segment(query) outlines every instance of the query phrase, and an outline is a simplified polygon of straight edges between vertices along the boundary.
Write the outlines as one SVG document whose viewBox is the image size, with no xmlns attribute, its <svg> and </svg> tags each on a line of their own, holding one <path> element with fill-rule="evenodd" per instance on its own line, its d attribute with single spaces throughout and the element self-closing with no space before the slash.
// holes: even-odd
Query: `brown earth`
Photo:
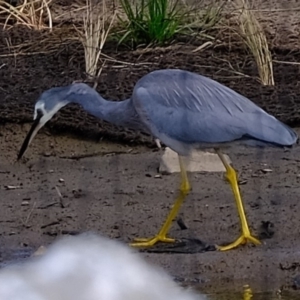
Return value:
<svg viewBox="0 0 300 300">
<path fill-rule="evenodd" d="M 41 92 L 53 86 L 64 85 L 84 77 L 84 64 L 82 52 L 78 44 L 72 42 L 71 46 L 63 44 L 55 52 L 24 56 L 0 56 L 0 199 L 1 203 L 0 222 L 1 262 L 6 263 L 19 257 L 26 257 L 40 245 L 46 245 L 62 234 L 91 230 L 126 241 L 139 236 L 148 236 L 156 232 L 176 196 L 179 182 L 178 174 L 156 178 L 160 154 L 149 137 L 107 124 L 88 115 L 76 106 L 64 107 L 37 137 L 21 162 L 15 163 L 17 153 L 28 130 L 32 118 L 34 103 Z M 241 187 L 250 224 L 255 234 L 262 237 L 263 244 L 257 247 L 247 246 L 224 253 L 213 251 L 201 253 L 145 253 L 149 260 L 165 267 L 170 273 L 189 284 L 197 284 L 199 288 L 217 291 L 227 289 L 241 289 L 243 284 L 250 284 L 257 290 L 274 290 L 283 287 L 290 288 L 299 270 L 299 179 L 299 145 L 288 151 L 281 149 L 258 149 L 237 147 L 231 150 L 230 155 L 241 177 Z M 294 127 L 300 126 L 299 75 L 299 65 L 274 64 L 276 87 L 262 87 L 256 79 L 257 73 L 252 58 L 239 51 L 230 51 L 224 47 L 193 53 L 197 45 L 181 43 L 164 49 L 129 51 L 108 45 L 104 52 L 118 61 L 107 60 L 97 90 L 104 96 L 118 101 L 129 97 L 136 80 L 151 70 L 171 67 L 182 68 L 212 77 L 246 96 L 281 120 Z M 181 215 L 189 230 L 180 230 L 175 222 L 170 235 L 177 237 L 196 237 L 209 244 L 229 242 L 237 238 L 240 228 L 230 188 L 223 181 L 221 173 L 200 174 L 190 174 L 193 190 L 182 209 Z M 9 31 L 9 37 L 14 44 L 36 38 L 32 32 Z M 300 54 L 292 51 L 281 51 L 277 50 L 274 56 L 278 61 L 299 61 Z M 262 229 L 262 222 L 271 222 L 275 233 L 267 239 L 268 231 Z M 273 172 L 262 172 L 269 168 Z M 74 156 L 84 157 L 74 160 Z M 243 76 L 234 71 L 248 75 Z"/>
</svg>

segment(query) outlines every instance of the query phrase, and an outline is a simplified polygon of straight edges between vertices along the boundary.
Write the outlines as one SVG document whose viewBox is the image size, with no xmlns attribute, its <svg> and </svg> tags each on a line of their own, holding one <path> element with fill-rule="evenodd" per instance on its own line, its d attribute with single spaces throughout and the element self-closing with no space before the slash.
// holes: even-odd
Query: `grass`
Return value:
<svg viewBox="0 0 300 300">
<path fill-rule="evenodd" d="M 249 8 L 249 4 L 247 0 L 235 0 L 236 5 L 238 14 L 238 32 L 242 39 L 244 43 L 252 55 L 256 63 L 261 83 L 267 86 L 272 86 L 275 84 L 274 81 L 273 68 L 272 57 L 266 36 L 259 22 L 256 18 L 254 14 Z"/>
<path fill-rule="evenodd" d="M 223 15 L 223 10 L 226 2 L 215 1 L 211 1 L 209 4 L 199 3 L 191 7 L 190 5 L 186 4 L 186 11 L 188 11 L 188 21 L 186 24 L 185 28 L 189 29 L 189 33 L 204 33 L 209 31 L 218 27 L 222 19 Z"/>
<path fill-rule="evenodd" d="M 12 22 L 14 26 L 15 24 L 22 25 L 32 29 L 39 30 L 47 28 L 52 30 L 52 16 L 51 12 L 50 7 L 52 0 L 24 0 L 21 5 L 14 6 L 4 0 L 0 0 L 0 18 L 4 19 L 3 26 L 4 29 L 9 29 L 12 25 L 9 24 Z"/>
<path fill-rule="evenodd" d="M 225 1 L 212 1 L 208 4 L 201 1 L 192 6 L 184 2 L 184 0 L 120 0 L 121 6 L 121 10 L 124 12 L 122 16 L 119 16 L 119 24 L 123 31 L 118 36 L 119 44 L 124 43 L 131 45 L 133 48 L 144 45 L 148 47 L 154 45 L 165 46 L 169 44 L 180 36 L 199 37 L 205 37 L 212 41 L 215 38 L 208 33 L 217 27 L 221 19 Z"/>
<path fill-rule="evenodd" d="M 85 65 L 86 73 L 90 79 L 99 77 L 101 72 L 102 68 L 98 68 L 98 64 L 102 50 L 113 24 L 116 14 L 111 15 L 108 10 L 105 0 L 102 0 L 102 4 L 97 3 L 93 3 L 93 0 L 86 0 L 86 12 L 83 18 L 83 28 L 79 29 L 76 26 L 77 33 L 79 34 L 79 38 L 82 43 L 84 48 L 85 58 Z"/>
<path fill-rule="evenodd" d="M 178 0 L 120 0 L 121 7 L 125 14 L 125 17 L 119 17 L 120 26 L 125 28 L 123 33 L 119 39 L 119 43 L 126 42 L 130 42 L 134 47 L 141 44 L 157 44 L 161 45 L 170 41 L 176 33 L 180 32 L 181 28 L 180 24 L 185 16 L 185 13 L 180 10 Z"/>
<path fill-rule="evenodd" d="M 86 0 L 78 4 L 77 11 L 85 11 L 81 22 L 76 19 L 70 28 L 76 29 L 77 35 L 84 48 L 85 64 L 85 71 L 90 79 L 99 77 L 102 69 L 100 59 L 103 48 L 109 36 L 118 36 L 117 44 L 125 43 L 135 47 L 144 45 L 148 48 L 153 45 L 165 46 L 177 39 L 178 34 L 187 35 L 192 37 L 203 36 L 209 40 L 198 47 L 192 52 L 205 51 L 208 47 L 213 48 L 222 40 L 222 32 L 228 30 L 221 27 L 226 23 L 222 23 L 225 1 L 212 1 L 208 4 L 198 3 L 193 7 L 182 0 L 119 0 L 118 12 L 110 10 L 111 6 L 117 6 L 117 2 Z M 269 48 L 267 39 L 264 32 L 254 14 L 249 8 L 248 0 L 233 0 L 234 11 L 230 13 L 230 18 L 236 21 L 228 27 L 232 35 L 239 36 L 239 48 L 242 41 L 256 62 L 260 80 L 263 85 L 274 85 L 272 57 Z M 21 24 L 33 29 L 52 28 L 52 14 L 50 8 L 51 0 L 25 0 L 19 5 L 15 7 L 6 2 L 0 0 L 0 18 L 4 19 L 4 29 L 8 28 L 15 24 Z M 39 53 L 33 49 L 34 44 L 29 43 L 25 46 L 33 53 Z M 54 51 L 55 46 L 51 44 L 51 51 Z M 68 37 L 66 43 L 74 40 Z M 61 44 L 59 37 L 56 45 Z M 231 42 L 226 42 L 229 49 Z M 59 27 L 59 23 L 54 26 Z"/>
</svg>

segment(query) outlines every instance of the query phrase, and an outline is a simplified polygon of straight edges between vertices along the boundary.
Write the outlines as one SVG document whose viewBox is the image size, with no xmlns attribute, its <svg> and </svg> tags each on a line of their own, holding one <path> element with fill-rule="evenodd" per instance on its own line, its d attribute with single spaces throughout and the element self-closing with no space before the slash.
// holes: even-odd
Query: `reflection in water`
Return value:
<svg viewBox="0 0 300 300">
<path fill-rule="evenodd" d="M 244 286 L 243 300 L 250 300 L 252 298 L 253 294 L 251 288 L 247 285 L 248 286 Z"/>
<path fill-rule="evenodd" d="M 298 293 L 285 292 L 279 294 L 275 292 L 263 293 L 257 293 L 253 292 L 251 288 L 249 286 L 245 286 L 243 292 L 241 293 L 232 293 L 214 294 L 208 295 L 208 299 L 211 300 L 299 300 L 300 298 Z"/>
<path fill-rule="evenodd" d="M 245 285 L 243 292 L 235 292 L 233 293 L 227 292 L 211 294 L 208 294 L 207 300 L 300 300 L 299 292 L 284 292 L 280 294 L 275 292 L 265 293 L 257 293 L 251 289 L 250 285 Z M 0 248 L 4 261 L 0 262 L 0 269 L 5 266 L 16 263 L 22 261 L 32 255 L 33 249 L 29 248 L 23 249 L 16 249 L 12 250 L 12 249 L 4 251 L 2 248 Z M 201 295 L 201 288 L 200 293 Z"/>
</svg>

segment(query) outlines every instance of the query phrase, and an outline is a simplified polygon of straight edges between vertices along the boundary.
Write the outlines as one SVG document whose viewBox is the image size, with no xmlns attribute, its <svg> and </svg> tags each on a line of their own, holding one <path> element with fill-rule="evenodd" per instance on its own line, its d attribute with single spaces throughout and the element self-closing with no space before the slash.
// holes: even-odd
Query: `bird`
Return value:
<svg viewBox="0 0 300 300">
<path fill-rule="evenodd" d="M 237 173 L 232 163 L 227 161 L 221 149 L 232 146 L 237 143 L 258 147 L 292 147 L 298 140 L 297 132 L 265 111 L 250 100 L 226 86 L 208 77 L 190 71 L 178 69 L 160 69 L 146 74 L 136 82 L 131 97 L 123 101 L 110 101 L 105 99 L 95 90 L 84 83 L 77 83 L 62 87 L 54 87 L 42 93 L 35 105 L 34 112 L 34 122 L 21 147 L 17 159 L 21 158 L 39 129 L 47 123 L 59 109 L 70 103 L 79 104 L 85 111 L 98 118 L 111 123 L 148 133 L 178 154 L 181 179 L 179 194 L 163 225 L 156 235 L 150 238 L 142 238 L 136 239 L 130 244 L 135 247 L 151 247 L 159 242 L 174 243 L 175 239 L 168 236 L 169 230 L 184 200 L 191 190 L 191 186 L 184 163 L 183 157 L 189 155 L 193 149 L 213 148 L 226 169 L 225 177 L 230 184 L 236 204 L 241 226 L 241 233 L 237 239 L 226 245 L 217 245 L 217 249 L 221 251 L 230 250 L 247 243 L 258 245 L 262 244 L 250 231 L 238 183 Z"/>
<path fill-rule="evenodd" d="M 36 256 L 32 256 L 24 261 L 6 266 L 0 270 L 0 299 L 15 300 L 96 300 L 102 299 L 109 300 L 203 300 L 208 298 L 191 288 L 184 288 L 178 285 L 166 271 L 158 266 L 146 261 L 130 247 L 119 241 L 114 240 L 102 235 L 91 232 L 86 232 L 75 236 L 66 236 L 59 238 L 47 248 L 43 254 Z"/>
</svg>

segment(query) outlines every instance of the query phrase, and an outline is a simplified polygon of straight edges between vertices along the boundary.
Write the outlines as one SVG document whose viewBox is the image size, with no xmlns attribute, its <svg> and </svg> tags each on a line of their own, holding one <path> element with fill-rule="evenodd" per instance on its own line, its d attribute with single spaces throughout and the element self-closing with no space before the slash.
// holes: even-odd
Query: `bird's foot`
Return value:
<svg viewBox="0 0 300 300">
<path fill-rule="evenodd" d="M 244 234 L 237 239 L 237 240 L 230 244 L 225 246 L 217 246 L 217 249 L 220 251 L 225 251 L 233 249 L 239 246 L 239 245 L 243 245 L 247 243 L 252 243 L 256 245 L 258 245 L 262 243 L 257 239 L 249 234 Z"/>
<path fill-rule="evenodd" d="M 154 245 L 159 242 L 168 243 L 174 243 L 175 241 L 175 239 L 171 238 L 167 238 L 166 236 L 162 235 L 158 235 L 151 238 L 138 238 L 134 239 L 134 242 L 130 243 L 130 246 L 135 247 L 150 247 Z"/>
</svg>

